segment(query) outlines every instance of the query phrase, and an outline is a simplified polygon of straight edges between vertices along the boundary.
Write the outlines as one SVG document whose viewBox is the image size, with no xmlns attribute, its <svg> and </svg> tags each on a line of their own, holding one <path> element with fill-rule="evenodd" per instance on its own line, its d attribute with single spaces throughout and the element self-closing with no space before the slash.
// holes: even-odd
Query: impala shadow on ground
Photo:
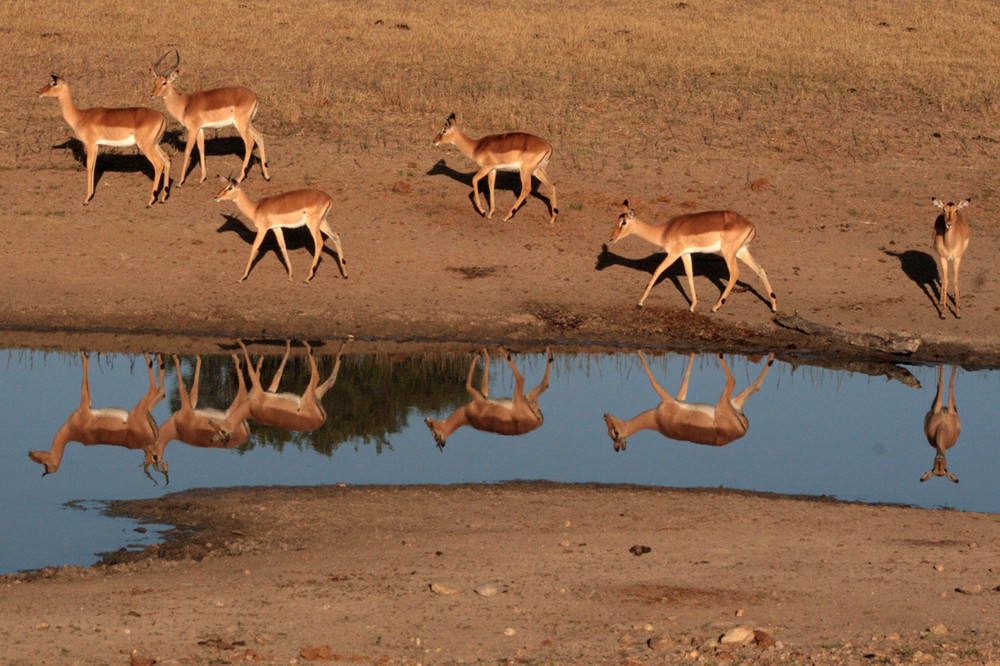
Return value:
<svg viewBox="0 0 1000 666">
<path fill-rule="evenodd" d="M 495 184 L 495 208 L 494 217 L 501 212 L 502 205 L 499 200 L 502 192 L 508 192 L 513 195 L 515 201 L 520 192 L 521 184 L 519 171 L 498 171 Z M 471 191 L 472 179 L 476 172 L 476 168 L 469 172 L 461 172 L 447 165 L 446 161 L 442 158 L 430 169 L 425 174 L 429 176 L 445 175 L 471 189 L 468 194 L 469 201 L 475 211 L 474 195 Z M 540 181 L 536 177 L 532 176 L 530 197 L 538 200 L 548 206 L 552 205 L 550 199 L 539 192 Z M 487 177 L 483 177 L 479 184 L 480 195 L 483 199 L 483 205 L 488 211 L 489 201 L 489 194 Z M 515 218 L 527 204 L 527 199 L 515 213 Z M 507 211 L 513 203 L 513 199 L 508 205 Z"/>
<path fill-rule="evenodd" d="M 931 303 L 936 307 L 940 296 L 940 282 L 938 270 L 938 264 L 934 257 L 924 251 L 908 250 L 901 252 L 896 252 L 889 250 L 884 250 L 885 255 L 899 259 L 900 267 L 904 273 L 928 298 Z"/>
<path fill-rule="evenodd" d="M 133 153 L 121 153 L 113 149 L 99 147 L 96 161 L 94 177 L 95 194 L 104 172 L 141 173 L 152 181 L 154 173 L 153 168 L 148 159 L 136 148 L 129 149 Z M 73 158 L 82 168 L 80 191 L 86 193 L 86 153 L 83 143 L 77 139 L 71 138 L 62 143 L 53 145 L 51 149 L 69 150 Z M 173 178 L 171 178 L 171 188 L 173 185 Z"/>
<path fill-rule="evenodd" d="M 283 234 L 290 261 L 295 262 L 297 256 L 303 252 L 307 253 L 310 261 L 314 250 L 313 242 L 307 226 L 293 228 L 283 228 Z M 254 224 L 249 221 L 245 224 L 240 216 L 223 213 L 224 223 L 216 229 L 216 233 L 235 233 L 246 244 L 248 254 L 257 235 L 247 224 Z M 247 279 L 251 278 L 257 265 L 268 256 L 273 254 L 276 261 L 288 271 L 289 267 L 285 265 L 275 234 L 272 230 L 265 237 L 254 260 L 251 265 L 250 274 Z M 324 242 L 319 262 L 316 268 L 318 274 L 325 262 L 325 255 L 330 255 L 335 263 L 337 259 L 336 252 Z M 234 261 L 232 269 L 238 278 L 247 258 L 244 257 L 241 261 Z M 293 277 L 306 269 L 301 266 L 298 271 L 293 270 Z M 219 205 L 228 204 L 232 202 L 219 202 Z M 341 276 L 338 268 L 337 275 Z"/>
<path fill-rule="evenodd" d="M 597 257 L 595 268 L 599 272 L 614 266 L 621 266 L 651 276 L 668 255 L 657 251 L 641 259 L 633 259 L 616 254 L 610 250 L 608 244 L 604 243 Z M 704 294 L 699 298 L 699 302 L 711 301 L 709 307 L 717 301 L 729 277 L 729 273 L 724 260 L 716 255 L 699 254 L 693 260 L 693 276 L 707 277 L 719 291 L 709 296 Z M 678 260 L 662 273 L 654 286 L 654 289 L 666 280 L 670 280 L 677 292 L 683 295 L 688 305 L 692 302 L 682 261 Z M 738 279 L 727 299 L 731 299 L 733 294 L 751 292 L 770 308 L 770 301 L 762 296 L 753 285 Z M 635 300 L 637 301 L 649 280 L 635 282 Z"/>
</svg>

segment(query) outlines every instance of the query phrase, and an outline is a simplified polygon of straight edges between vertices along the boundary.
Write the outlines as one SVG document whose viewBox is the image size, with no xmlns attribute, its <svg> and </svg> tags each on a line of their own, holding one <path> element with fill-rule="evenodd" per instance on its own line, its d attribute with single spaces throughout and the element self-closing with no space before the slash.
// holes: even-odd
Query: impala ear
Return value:
<svg viewBox="0 0 1000 666">
<path fill-rule="evenodd" d="M 936 197 L 932 197 L 932 204 L 937 207 L 941 209 L 942 209 L 946 206 L 945 205 L 941 200 Z"/>
<path fill-rule="evenodd" d="M 962 201 L 956 206 L 956 210 L 959 210 L 969 205 L 971 201 L 971 199 L 966 199 Z"/>
<path fill-rule="evenodd" d="M 456 119 L 456 117 L 455 113 L 451 113 L 446 120 L 446 125 L 450 127 L 451 126 L 455 123 Z"/>
</svg>

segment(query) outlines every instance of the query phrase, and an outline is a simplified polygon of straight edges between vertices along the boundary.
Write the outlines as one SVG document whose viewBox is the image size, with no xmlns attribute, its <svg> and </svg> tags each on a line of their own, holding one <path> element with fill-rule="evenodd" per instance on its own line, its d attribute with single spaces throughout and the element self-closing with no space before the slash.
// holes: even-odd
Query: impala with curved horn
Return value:
<svg viewBox="0 0 1000 666">
<path fill-rule="evenodd" d="M 959 283 L 958 275 L 962 258 L 969 245 L 970 235 L 969 227 L 965 214 L 960 211 L 969 205 L 970 199 L 961 200 L 958 204 L 950 202 L 946 204 L 936 197 L 932 199 L 933 205 L 941 210 L 942 214 L 936 218 L 933 233 L 933 243 L 940 260 L 941 270 L 941 286 L 938 308 L 940 318 L 945 319 L 949 274 L 949 264 L 953 265 L 955 317 L 961 319 Z"/>
<path fill-rule="evenodd" d="M 291 343 L 287 340 L 285 354 L 267 390 L 263 389 L 260 375 L 264 357 L 259 358 L 255 367 L 251 360 L 246 347 L 241 340 L 240 344 L 244 354 L 251 385 L 247 402 L 249 409 L 250 418 L 262 424 L 302 432 L 312 431 L 322 426 L 327 421 L 327 414 L 321 402 L 324 395 L 336 382 L 346 341 L 340 343 L 333 370 L 328 378 L 321 384 L 319 380 L 319 373 L 312 349 L 308 342 L 304 342 L 311 368 L 310 381 L 301 396 L 290 393 L 279 393 L 278 388 L 285 366 L 290 354 Z"/>
<path fill-rule="evenodd" d="M 553 152 L 552 146 L 545 140 L 533 135 L 519 132 L 485 136 L 477 140 L 471 139 L 458 128 L 454 112 L 446 120 L 444 128 L 432 140 L 434 146 L 451 143 L 464 155 L 478 164 L 480 168 L 471 178 L 476 209 L 487 218 L 491 218 L 494 211 L 494 190 L 497 171 L 519 171 L 521 179 L 521 191 L 514 205 L 503 221 L 509 220 L 531 192 L 533 175 L 550 188 L 550 224 L 554 223 L 557 213 L 556 190 L 545 171 Z M 489 212 L 484 211 L 479 198 L 478 185 L 480 180 L 488 174 Z"/>
<path fill-rule="evenodd" d="M 263 138 L 260 132 L 252 126 L 252 122 L 258 108 L 258 97 L 254 92 L 242 87 L 225 87 L 200 91 L 185 95 L 177 92 L 173 84 L 179 73 L 180 55 L 174 48 L 175 62 L 165 69 L 160 69 L 161 64 L 172 52 L 167 52 L 151 67 L 156 80 L 150 97 L 163 97 L 167 109 L 172 116 L 185 127 L 187 134 L 183 165 L 179 183 L 184 184 L 192 151 L 196 141 L 199 148 L 202 183 L 206 178 L 206 155 L 204 143 L 204 129 L 209 128 L 220 128 L 234 125 L 245 145 L 245 156 L 238 180 L 242 181 L 245 177 L 255 143 L 259 146 L 261 169 L 265 180 L 270 180 Z"/>
<path fill-rule="evenodd" d="M 166 472 L 168 468 L 163 456 L 164 449 L 170 441 L 176 440 L 195 447 L 229 449 L 238 447 L 247 442 L 250 436 L 248 395 L 239 358 L 236 354 L 232 354 L 238 378 L 238 391 L 228 408 L 224 411 L 212 408 L 198 408 L 199 382 L 202 362 L 200 355 L 196 356 L 195 369 L 190 392 L 186 388 L 181 371 L 180 361 L 175 354 L 173 358 L 177 373 L 178 389 L 181 406 L 160 428 L 156 443 L 156 451 L 161 461 L 161 471 Z"/>
<path fill-rule="evenodd" d="M 430 430 L 438 448 L 443 448 L 449 436 L 460 427 L 468 425 L 478 430 L 504 435 L 521 435 L 537 429 L 544 420 L 538 401 L 539 397 L 548 387 L 553 356 L 550 349 L 546 347 L 547 361 L 544 376 L 540 383 L 525 396 L 525 379 L 512 361 L 511 354 L 501 346 L 500 353 L 507 362 L 515 378 L 514 397 L 507 399 L 489 398 L 489 354 L 485 348 L 472 359 L 465 387 L 473 400 L 459 408 L 442 422 L 425 417 L 425 423 Z M 477 391 L 472 384 L 472 377 L 481 355 L 485 359 L 481 390 Z"/>
<path fill-rule="evenodd" d="M 314 255 L 309 274 L 304 282 L 308 282 L 313 278 L 324 246 L 322 233 L 330 238 L 334 246 L 340 270 L 344 278 L 348 277 L 339 234 L 332 230 L 326 220 L 333 204 L 332 198 L 323 191 L 312 189 L 302 189 L 275 195 L 255 201 L 242 191 L 240 180 L 219 177 L 226 184 L 215 196 L 216 203 L 226 200 L 234 201 L 242 213 L 250 219 L 254 226 L 256 233 L 244 274 L 238 282 L 244 281 L 248 276 L 260 246 L 269 230 L 273 230 L 288 272 L 288 279 L 292 282 L 292 267 L 288 256 L 282 229 L 307 226 L 314 243 Z"/>
<path fill-rule="evenodd" d="M 615 451 L 625 450 L 628 437 L 641 430 L 655 430 L 672 439 L 713 446 L 724 446 L 745 435 L 750 424 L 744 413 L 745 402 L 760 389 L 775 357 L 771 354 L 756 381 L 734 398 L 735 380 L 722 356 L 717 355 L 726 376 L 726 384 L 716 405 L 686 402 L 690 376 L 695 354 L 690 352 L 685 373 L 676 397 L 671 396 L 655 379 L 643 354 L 637 352 L 651 384 L 661 399 L 661 404 L 626 421 L 617 418 L 608 413 L 604 415 L 609 435 L 613 442 Z"/>
<path fill-rule="evenodd" d="M 626 199 L 623 203 L 609 242 L 614 243 L 630 235 L 634 234 L 667 252 L 667 256 L 654 272 L 638 303 L 640 308 L 662 273 L 678 259 L 682 260 L 691 294 L 690 311 L 694 311 L 697 301 L 693 276 L 691 253 L 712 253 L 721 255 L 726 263 L 729 274 L 728 282 L 712 312 L 717 311 L 724 303 L 740 276 L 737 259 L 741 260 L 751 268 L 762 281 L 771 304 L 772 311 L 777 311 L 776 298 L 763 268 L 751 255 L 748 247 L 756 234 L 755 226 L 743 216 L 733 211 L 712 211 L 679 215 L 658 226 L 645 223 L 638 218 Z"/>
<path fill-rule="evenodd" d="M 50 83 L 38 91 L 39 96 L 58 98 L 64 119 L 85 147 L 88 184 L 84 205 L 88 205 L 94 194 L 94 178 L 99 146 L 124 147 L 135 145 L 151 163 L 154 171 L 152 192 L 147 208 L 157 201 L 157 191 L 162 179 L 159 200 L 164 201 L 168 194 L 169 186 L 170 158 L 159 144 L 163 137 L 167 121 L 161 113 L 145 107 L 125 108 L 108 108 L 96 107 L 85 109 L 77 108 L 74 104 L 68 82 L 52 73 Z"/>
<path fill-rule="evenodd" d="M 954 392 L 954 386 L 956 371 L 956 367 L 952 365 L 948 395 L 948 405 L 943 407 L 943 366 L 938 366 L 938 376 L 937 389 L 931 408 L 924 417 L 924 431 L 928 442 L 936 451 L 932 469 L 924 474 L 920 479 L 921 483 L 933 476 L 942 476 L 955 483 L 959 481 L 957 476 L 947 470 L 946 451 L 955 445 L 961 433 L 961 420 L 958 413 Z"/>
<path fill-rule="evenodd" d="M 96 409 L 92 407 L 89 383 L 89 357 L 81 351 L 83 366 L 80 406 L 70 414 L 67 420 L 54 437 L 49 451 L 29 451 L 30 459 L 44 466 L 43 476 L 56 472 L 59 468 L 67 443 L 75 441 L 87 446 L 103 444 L 141 450 L 145 453 L 143 469 L 149 477 L 148 467 L 151 463 L 158 468 L 160 461 L 156 446 L 158 427 L 151 411 L 164 398 L 164 367 L 160 355 L 155 356 L 159 369 L 159 387 L 155 380 L 152 360 L 148 354 L 144 354 L 149 376 L 149 389 L 130 411 L 113 407 Z"/>
</svg>

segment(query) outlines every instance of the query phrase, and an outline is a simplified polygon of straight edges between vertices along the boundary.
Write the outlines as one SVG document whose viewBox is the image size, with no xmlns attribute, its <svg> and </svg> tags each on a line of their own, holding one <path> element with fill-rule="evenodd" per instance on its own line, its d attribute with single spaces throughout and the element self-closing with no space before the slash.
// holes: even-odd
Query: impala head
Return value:
<svg viewBox="0 0 1000 666">
<path fill-rule="evenodd" d="M 215 195 L 214 199 L 217 203 L 226 200 L 235 200 L 240 186 L 240 181 L 234 179 L 231 175 L 227 177 L 223 177 L 219 174 L 219 178 L 224 184 L 223 188 Z"/>
<path fill-rule="evenodd" d="M 180 61 L 179 52 L 175 49 L 164 54 L 157 62 L 152 65 L 151 69 L 155 77 L 154 86 L 150 95 L 152 97 L 162 97 L 167 95 L 170 86 L 178 74 L 178 68 Z M 174 63 L 168 67 L 161 69 L 161 64 L 172 53 L 174 56 Z"/>
<path fill-rule="evenodd" d="M 49 83 L 38 91 L 38 95 L 41 97 L 57 97 L 66 86 L 68 85 L 64 79 L 53 73 Z"/>
<path fill-rule="evenodd" d="M 59 467 L 59 463 L 49 451 L 29 451 L 29 458 L 33 461 L 44 466 L 43 476 L 56 472 Z"/>
<path fill-rule="evenodd" d="M 622 451 L 626 449 L 627 441 L 627 437 L 621 434 L 624 425 L 622 421 L 610 414 L 605 413 L 604 416 L 608 429 L 608 433 L 613 442 L 615 451 Z"/>
<path fill-rule="evenodd" d="M 456 117 L 454 113 L 451 113 L 446 120 L 443 128 L 435 137 L 432 141 L 433 145 L 437 146 L 442 143 L 449 143 L 453 142 L 451 137 L 456 128 Z"/>
<path fill-rule="evenodd" d="M 622 238 L 627 236 L 632 233 L 632 223 L 635 219 L 635 215 L 634 210 L 630 208 L 626 198 L 622 204 L 619 216 L 609 240 L 611 244 Z"/>
<path fill-rule="evenodd" d="M 959 482 L 958 477 L 948 471 L 944 452 L 938 452 L 935 456 L 933 466 L 931 470 L 922 475 L 920 479 L 921 482 L 925 481 L 932 476 L 943 476 L 955 483 Z"/>
<path fill-rule="evenodd" d="M 957 212 L 969 205 L 971 199 L 966 199 L 961 201 L 957 204 L 950 202 L 946 204 L 939 199 L 935 197 L 932 200 L 933 205 L 942 210 L 946 229 L 950 229 L 956 219 Z"/>
<path fill-rule="evenodd" d="M 439 431 L 440 422 L 433 420 L 429 418 L 425 418 L 425 423 L 429 428 L 436 443 L 438 449 L 443 449 L 446 443 L 447 437 Z"/>
</svg>

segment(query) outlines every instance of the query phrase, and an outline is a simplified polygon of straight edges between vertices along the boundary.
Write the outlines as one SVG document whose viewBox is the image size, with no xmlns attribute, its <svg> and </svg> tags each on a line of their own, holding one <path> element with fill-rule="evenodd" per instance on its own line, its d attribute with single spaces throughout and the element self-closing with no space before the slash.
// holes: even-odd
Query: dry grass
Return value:
<svg viewBox="0 0 1000 666">
<path fill-rule="evenodd" d="M 151 62 L 172 46 L 182 52 L 181 90 L 240 83 L 256 91 L 263 98 L 257 124 L 270 136 L 312 133 L 338 150 L 402 151 L 428 140 L 447 113 L 455 110 L 471 134 L 522 128 L 548 137 L 577 169 L 608 160 L 650 162 L 668 159 L 686 142 L 698 141 L 723 150 L 864 158 L 897 142 L 925 140 L 909 133 L 914 124 L 961 135 L 962 141 L 994 136 L 993 121 L 1000 103 L 999 7 L 990 1 L 970 0 L 936 3 L 907 0 L 859 3 L 848 0 L 782 0 L 754 3 L 701 0 L 607 3 L 590 1 L 450 3 L 439 0 L 317 3 L 313 1 L 223 0 L 208 4 L 181 0 L 168 6 L 119 0 L 86 2 L 9 0 L 0 5 L 5 94 L 0 109 L 1 165 L 16 167 L 66 132 L 53 102 L 33 97 L 51 70 L 71 80 L 78 105 L 163 105 L 148 98 Z"/>
</svg>

